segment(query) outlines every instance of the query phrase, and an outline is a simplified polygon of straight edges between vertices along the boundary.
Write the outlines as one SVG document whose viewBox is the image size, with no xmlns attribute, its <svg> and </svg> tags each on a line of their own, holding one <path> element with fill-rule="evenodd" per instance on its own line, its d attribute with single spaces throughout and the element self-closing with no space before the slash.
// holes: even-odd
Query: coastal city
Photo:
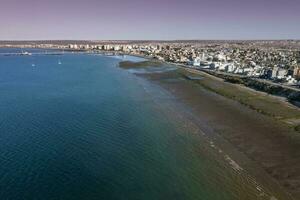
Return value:
<svg viewBox="0 0 300 200">
<path fill-rule="evenodd" d="M 300 25 L 300 0 L 253 0 L 249 1 L 231 0 L 68 0 L 2 0 L 0 8 L 0 92 L 1 96 L 0 105 L 0 200 L 25 200 L 29 199 L 56 200 L 138 200 L 300 200 Z"/>
<path fill-rule="evenodd" d="M 241 77 L 249 77 L 269 81 L 274 83 L 296 88 L 300 86 L 300 41 L 290 41 L 200 41 L 176 41 L 172 42 L 148 41 L 85 41 L 82 42 L 70 41 L 48 43 L 46 42 L 22 44 L 0 44 L 3 47 L 41 48 L 48 49 L 61 49 L 69 51 L 94 51 L 118 54 L 125 54 L 143 56 L 166 62 L 177 64 L 187 67 L 219 73 L 234 75 Z M 30 52 L 25 51 L 22 55 L 30 55 Z"/>
</svg>

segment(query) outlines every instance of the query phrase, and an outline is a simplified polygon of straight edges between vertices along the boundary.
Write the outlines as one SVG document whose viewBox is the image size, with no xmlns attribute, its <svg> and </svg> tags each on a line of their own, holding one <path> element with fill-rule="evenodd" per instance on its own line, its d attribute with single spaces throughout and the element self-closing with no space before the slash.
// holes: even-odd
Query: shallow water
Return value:
<svg viewBox="0 0 300 200">
<path fill-rule="evenodd" d="M 256 199 L 270 199 L 270 196 L 258 196 L 262 193 L 244 176 L 240 176 L 239 169 L 230 159 L 220 159 L 214 145 L 201 136 L 201 131 L 197 130 L 185 120 L 183 115 L 176 113 L 170 102 L 176 101 L 164 91 L 137 77 L 131 73 L 117 67 L 120 58 L 80 54 L 67 54 L 59 56 L 45 56 L 41 55 L 0 57 L 0 186 L 0 199 L 157 199 L 203 199 L 207 200 Z M 0 52 L 4 52 L 8 49 L 1 49 Z"/>
</svg>

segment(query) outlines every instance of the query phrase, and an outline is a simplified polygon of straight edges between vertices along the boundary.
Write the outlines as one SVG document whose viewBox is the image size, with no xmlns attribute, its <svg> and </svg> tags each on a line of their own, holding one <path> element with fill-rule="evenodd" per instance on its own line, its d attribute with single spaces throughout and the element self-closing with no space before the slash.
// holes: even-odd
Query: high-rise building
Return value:
<svg viewBox="0 0 300 200">
<path fill-rule="evenodd" d="M 279 70 L 279 67 L 275 66 L 274 68 L 273 66 L 271 78 L 276 78 Z"/>
</svg>

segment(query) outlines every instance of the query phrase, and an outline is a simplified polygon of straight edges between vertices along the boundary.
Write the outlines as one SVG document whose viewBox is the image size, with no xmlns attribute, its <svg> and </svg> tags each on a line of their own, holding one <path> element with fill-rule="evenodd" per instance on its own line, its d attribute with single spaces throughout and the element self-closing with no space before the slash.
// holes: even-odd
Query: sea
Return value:
<svg viewBox="0 0 300 200">
<path fill-rule="evenodd" d="M 219 150 L 210 142 L 205 142 L 200 133 L 191 128 L 186 120 L 176 112 L 176 107 L 168 106 L 168 101 L 177 101 L 161 88 L 127 70 L 117 67 L 121 60 L 140 61 L 145 59 L 131 56 L 108 56 L 97 54 L 63 52 L 62 54 L 50 54 L 41 49 L 2 49 L 0 51 L 0 200 L 7 200 L 140 200 L 213 200 L 272 199 L 258 184 L 253 187 L 253 179 L 240 176 L 240 167 L 229 157 L 220 156 L 225 160 L 218 159 Z M 6 55 L 4 53 L 19 53 L 23 51 L 30 51 L 32 56 Z"/>
</svg>

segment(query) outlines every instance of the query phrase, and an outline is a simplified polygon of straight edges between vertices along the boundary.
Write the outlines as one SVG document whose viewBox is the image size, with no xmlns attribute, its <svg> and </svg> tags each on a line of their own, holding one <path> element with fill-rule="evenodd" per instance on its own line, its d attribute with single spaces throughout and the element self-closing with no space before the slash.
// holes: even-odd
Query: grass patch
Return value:
<svg viewBox="0 0 300 200">
<path fill-rule="evenodd" d="M 137 62 L 127 61 L 123 61 L 119 63 L 119 67 L 126 69 L 136 68 L 153 67 L 159 67 L 163 65 L 161 62 L 155 61 L 147 61 Z"/>
<path fill-rule="evenodd" d="M 204 77 L 203 79 L 199 80 L 193 80 L 185 79 L 199 85 L 204 88 L 220 95 L 236 101 L 245 106 L 260 113 L 271 117 L 284 122 L 289 119 L 300 119 L 300 114 L 299 109 L 292 106 L 287 103 L 263 93 L 259 93 L 243 88 L 238 85 L 234 85 L 240 81 L 238 80 L 234 80 L 234 84 L 215 79 L 203 73 L 204 74 L 198 75 Z M 190 75 L 194 76 L 197 74 L 182 69 L 178 72 L 186 76 L 190 76 Z M 293 127 L 297 128 L 298 132 L 300 132 L 300 125 L 294 123 Z"/>
</svg>

